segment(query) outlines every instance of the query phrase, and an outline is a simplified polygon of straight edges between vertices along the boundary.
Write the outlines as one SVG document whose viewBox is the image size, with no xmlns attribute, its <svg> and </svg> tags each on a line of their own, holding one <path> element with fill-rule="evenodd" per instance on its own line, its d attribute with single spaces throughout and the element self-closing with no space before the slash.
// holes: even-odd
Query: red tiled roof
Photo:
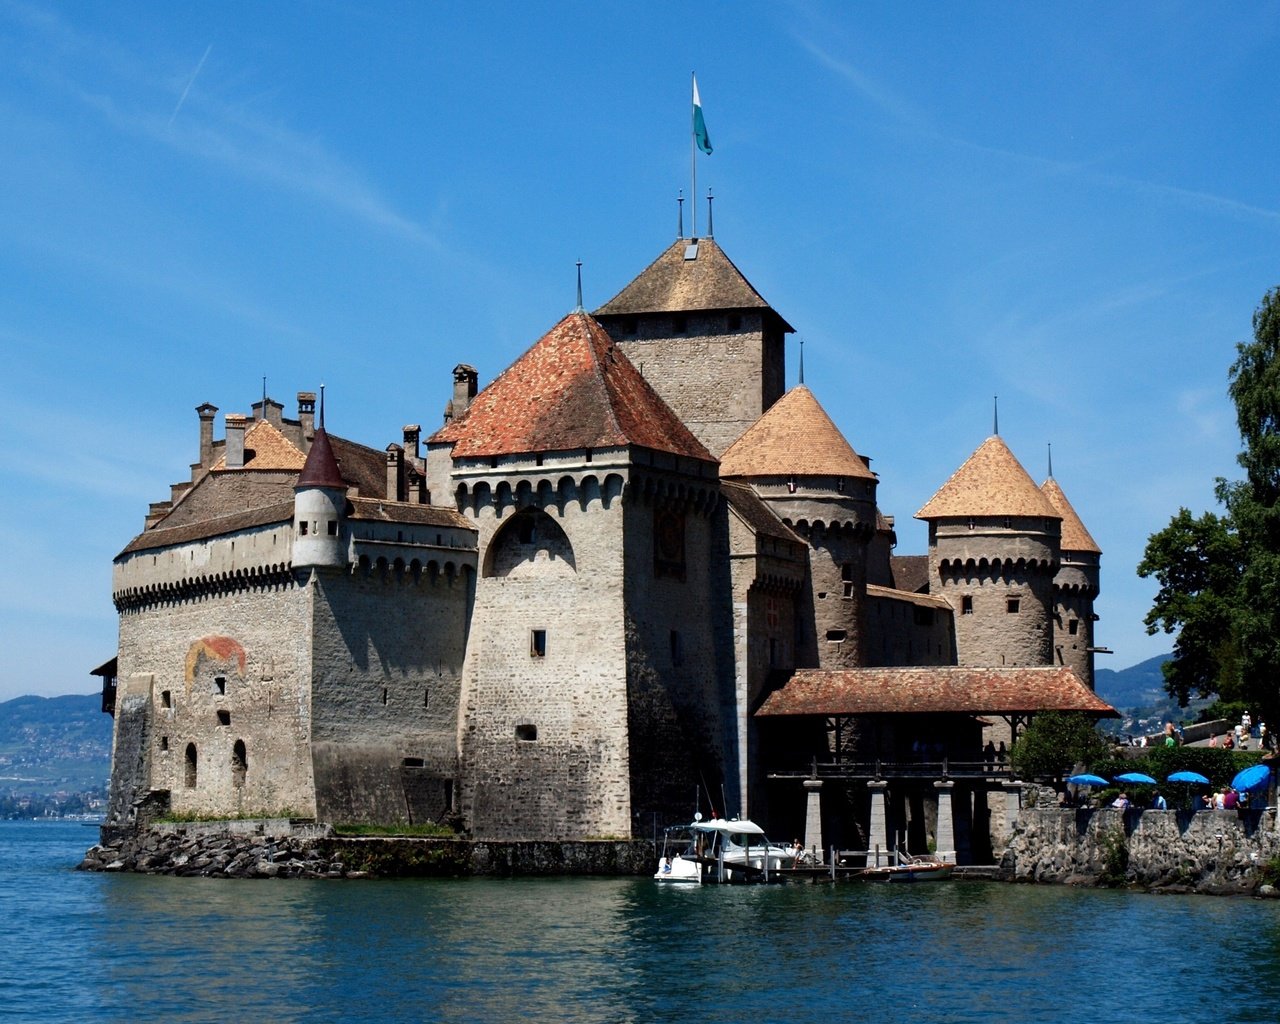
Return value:
<svg viewBox="0 0 1280 1024">
<path fill-rule="evenodd" d="M 841 433 L 809 389 L 799 384 L 780 398 L 721 456 L 721 476 L 728 477 L 809 475 L 875 479 L 874 474 Z"/>
<path fill-rule="evenodd" d="M 304 461 L 303 453 L 278 429 L 267 420 L 259 420 L 247 429 L 244 439 L 244 469 L 257 471 L 266 470 L 285 470 L 296 471 L 302 468 Z M 210 468 L 215 472 L 227 471 L 225 453 Z"/>
<path fill-rule="evenodd" d="M 711 462 L 716 460 L 654 391 L 597 322 L 584 312 L 573 312 L 564 318 L 474 399 L 466 412 L 430 437 L 430 443 L 454 441 L 454 458 L 635 445 Z"/>
<path fill-rule="evenodd" d="M 873 668 L 838 670 L 801 669 L 781 688 L 770 695 L 756 714 L 763 716 L 800 715 L 865 715 L 934 713 L 1003 714 L 1045 711 L 1081 711 L 1101 717 L 1118 717 L 1118 713 L 1082 684 L 1071 669 L 1062 667 L 975 668 L 949 666 L 920 668 Z"/>
<path fill-rule="evenodd" d="M 1057 519 L 1061 517 L 998 435 L 986 439 L 983 443 L 916 514 L 916 518 L 927 520 L 947 517 L 984 516 L 1031 516 Z"/>
<path fill-rule="evenodd" d="M 1060 486 L 1054 478 L 1050 477 L 1041 486 L 1041 490 L 1062 518 L 1060 549 L 1064 552 L 1088 552 L 1101 555 L 1101 550 L 1084 525 Z"/>
</svg>

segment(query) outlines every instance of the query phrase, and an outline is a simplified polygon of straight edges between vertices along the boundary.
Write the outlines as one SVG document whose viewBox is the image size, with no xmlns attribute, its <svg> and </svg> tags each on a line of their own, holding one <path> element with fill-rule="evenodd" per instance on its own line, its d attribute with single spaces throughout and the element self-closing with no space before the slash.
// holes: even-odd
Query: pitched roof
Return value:
<svg viewBox="0 0 1280 1024">
<path fill-rule="evenodd" d="M 721 481 L 721 489 L 729 504 L 753 533 L 785 540 L 797 545 L 804 546 L 805 542 L 783 523 L 750 486 L 732 481 Z"/>
<path fill-rule="evenodd" d="M 928 592 L 931 579 L 928 555 L 898 555 L 890 554 L 890 564 L 894 587 L 899 590 L 919 593 Z"/>
<path fill-rule="evenodd" d="M 721 456 L 721 477 L 786 476 L 837 476 L 876 479 L 866 463 L 849 444 L 809 389 L 799 384 L 780 398 Z"/>
<path fill-rule="evenodd" d="M 701 238 L 696 241 L 696 258 L 686 259 L 686 254 L 693 242 L 690 238 L 677 240 L 620 292 L 595 312 L 596 316 L 628 315 L 644 313 L 736 309 L 772 309 L 712 238 Z M 794 330 L 784 320 L 783 325 L 786 331 Z"/>
<path fill-rule="evenodd" d="M 865 588 L 867 597 L 899 601 L 917 606 L 937 609 L 952 612 L 952 606 L 945 598 L 916 591 L 912 591 L 894 587 L 887 587 L 868 583 Z"/>
<path fill-rule="evenodd" d="M 1051 476 L 1041 486 L 1042 492 L 1062 518 L 1060 547 L 1062 551 L 1085 552 L 1101 554 L 1101 550 L 1086 528 L 1056 480 Z"/>
<path fill-rule="evenodd" d="M 1032 516 L 1058 519 L 1062 516 L 1047 499 L 999 436 L 988 437 L 981 445 L 916 514 L 919 519 L 972 516 Z"/>
<path fill-rule="evenodd" d="M 430 442 L 454 442 L 454 458 L 635 445 L 712 462 L 714 458 L 668 407 L 592 317 L 579 311 L 566 316 L 473 400 L 465 413 L 432 435 Z"/>
<path fill-rule="evenodd" d="M 770 695 L 756 713 L 762 716 L 789 715 L 863 715 L 936 713 L 987 714 L 1030 713 L 1040 711 L 1081 711 L 1101 717 L 1120 717 L 1080 681 L 1070 667 L 976 668 L 947 666 L 923 668 L 872 668 L 837 670 L 799 669 L 785 685 Z"/>
<path fill-rule="evenodd" d="M 349 515 L 352 520 L 375 521 L 446 527 L 476 532 L 474 525 L 454 508 L 370 498 L 352 498 L 349 503 Z"/>
<path fill-rule="evenodd" d="M 304 464 L 306 456 L 283 433 L 267 420 L 258 420 L 246 431 L 244 439 L 244 470 L 279 470 L 300 471 Z M 219 472 L 227 470 L 225 454 L 212 465 L 212 471 Z"/>
<path fill-rule="evenodd" d="M 293 521 L 294 507 L 293 499 L 268 505 L 234 512 L 226 515 L 209 517 L 175 526 L 165 527 L 164 521 L 138 535 L 117 555 L 117 559 L 132 553 L 186 543 L 248 529 Z"/>
<path fill-rule="evenodd" d="M 342 476 L 325 428 L 322 426 L 317 428 L 303 467 L 295 486 L 296 489 L 318 487 L 345 490 L 346 484 Z"/>
</svg>

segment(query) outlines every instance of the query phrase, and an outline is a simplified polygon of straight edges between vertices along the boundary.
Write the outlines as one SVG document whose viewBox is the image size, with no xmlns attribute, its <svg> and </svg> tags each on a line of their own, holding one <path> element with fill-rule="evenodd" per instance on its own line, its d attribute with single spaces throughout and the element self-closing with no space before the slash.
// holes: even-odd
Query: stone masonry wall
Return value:
<svg viewBox="0 0 1280 1024">
<path fill-rule="evenodd" d="M 955 663 L 953 628 L 953 615 L 950 608 L 938 608 L 906 598 L 896 598 L 882 594 L 868 593 L 866 617 L 869 641 L 867 663 L 870 667 L 948 665 Z"/>
</svg>

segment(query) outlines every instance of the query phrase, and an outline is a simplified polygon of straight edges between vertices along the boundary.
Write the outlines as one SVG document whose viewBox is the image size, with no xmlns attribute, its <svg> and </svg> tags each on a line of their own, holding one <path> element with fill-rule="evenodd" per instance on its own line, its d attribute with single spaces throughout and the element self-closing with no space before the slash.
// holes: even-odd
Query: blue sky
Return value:
<svg viewBox="0 0 1280 1024">
<path fill-rule="evenodd" d="M 898 520 L 899 553 L 924 552 L 927 532 L 912 516 L 991 431 L 993 395 L 999 395 L 1001 434 L 1039 482 L 1052 442 L 1055 475 L 1104 551 L 1098 640 L 1117 652 L 1099 664 L 1119 669 L 1170 648 L 1141 625 L 1155 588 L 1133 573 L 1146 540 L 1180 506 L 1211 508 L 1214 477 L 1236 475 L 1237 434 L 1225 374 L 1262 294 L 1280 282 L 1276 68 L 1278 4 L 434 4 L 422 3 L 30 4 L 0 0 L 0 471 L 10 503 L 0 575 L 0 694 L 90 692 L 89 670 L 115 650 L 110 562 L 196 457 L 198 403 L 246 413 L 263 385 L 292 412 L 295 392 L 327 385 L 329 427 L 381 448 L 408 422 L 437 427 L 456 362 L 471 362 L 488 382 L 574 305 L 575 260 L 582 259 L 587 308 L 606 302 L 676 236 L 676 192 L 689 184 L 689 71 L 696 69 L 714 154 L 699 160 L 698 190 L 714 189 L 716 239 L 805 342 L 806 383 L 880 475 L 880 505 Z"/>
</svg>

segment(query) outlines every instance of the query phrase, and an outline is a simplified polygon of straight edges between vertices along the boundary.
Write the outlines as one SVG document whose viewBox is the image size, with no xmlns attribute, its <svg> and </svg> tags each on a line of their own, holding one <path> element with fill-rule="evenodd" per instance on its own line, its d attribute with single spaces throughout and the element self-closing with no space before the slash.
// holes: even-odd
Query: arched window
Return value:
<svg viewBox="0 0 1280 1024">
<path fill-rule="evenodd" d="M 233 746 L 231 758 L 232 780 L 233 786 L 238 788 L 243 787 L 247 770 L 247 755 L 245 743 L 238 739 Z"/>
<path fill-rule="evenodd" d="M 192 789 L 196 788 L 197 782 L 197 750 L 194 743 L 189 743 L 186 748 L 185 753 L 185 774 L 184 783 L 186 788 Z"/>
</svg>

